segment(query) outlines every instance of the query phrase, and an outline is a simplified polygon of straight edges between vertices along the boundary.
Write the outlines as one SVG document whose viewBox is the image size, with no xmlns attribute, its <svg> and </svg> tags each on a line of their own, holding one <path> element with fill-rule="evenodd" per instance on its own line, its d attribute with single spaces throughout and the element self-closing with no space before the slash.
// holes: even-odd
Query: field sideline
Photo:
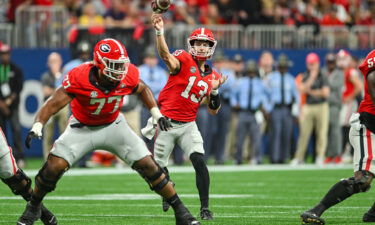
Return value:
<svg viewBox="0 0 375 225">
<path fill-rule="evenodd" d="M 210 166 L 211 176 L 211 195 L 210 206 L 215 215 L 215 220 L 207 222 L 203 220 L 202 224 L 223 225 L 277 225 L 281 224 L 286 225 L 300 224 L 299 214 L 314 205 L 331 186 L 341 178 L 352 176 L 351 166 L 347 166 L 318 168 L 313 165 L 302 166 L 294 168 L 286 165 L 272 166 L 267 165 L 257 166 L 243 166 Z M 99 168 L 101 169 L 73 169 L 64 175 L 58 184 L 57 189 L 46 197 L 45 203 L 57 216 L 61 225 L 105 225 L 109 224 L 134 225 L 174 225 L 173 212 L 162 213 L 160 198 L 151 192 L 143 180 L 131 169 Z M 369 193 L 356 195 L 337 206 L 327 211 L 325 217 L 327 224 L 346 224 L 351 225 L 362 224 L 361 219 L 363 214 L 372 204 L 375 199 L 371 189 Z M 176 184 L 176 188 L 181 198 L 196 217 L 200 208 L 195 182 L 195 177 L 192 167 L 186 167 L 171 167 L 171 177 Z M 5 185 L 0 185 L 0 224 L 14 224 L 24 208 L 25 202 L 19 197 L 13 195 Z M 36 174 L 37 170 L 26 170 L 27 175 L 33 176 Z M 37 221 L 37 225 L 43 224 Z"/>
</svg>

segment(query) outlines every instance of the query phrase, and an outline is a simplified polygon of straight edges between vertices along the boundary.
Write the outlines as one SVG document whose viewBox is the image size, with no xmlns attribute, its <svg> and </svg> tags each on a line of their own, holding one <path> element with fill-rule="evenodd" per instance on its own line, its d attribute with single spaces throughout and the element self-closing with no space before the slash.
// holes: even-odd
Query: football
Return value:
<svg viewBox="0 0 375 225">
<path fill-rule="evenodd" d="M 151 3 L 151 5 L 153 12 L 158 13 L 163 13 L 167 12 L 171 4 L 171 0 L 153 0 Z"/>
</svg>

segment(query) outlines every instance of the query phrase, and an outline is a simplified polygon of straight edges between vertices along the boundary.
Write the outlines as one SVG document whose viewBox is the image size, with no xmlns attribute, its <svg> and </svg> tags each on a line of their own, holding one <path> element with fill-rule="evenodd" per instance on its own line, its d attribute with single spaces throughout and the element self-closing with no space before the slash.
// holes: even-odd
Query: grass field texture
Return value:
<svg viewBox="0 0 375 225">
<path fill-rule="evenodd" d="M 287 166 L 272 167 L 228 166 L 221 167 L 210 167 L 211 177 L 211 192 L 210 208 L 214 213 L 215 219 L 211 221 L 202 221 L 202 225 L 286 225 L 301 224 L 298 214 L 308 209 L 318 202 L 331 186 L 341 178 L 352 176 L 352 170 L 347 167 L 339 169 L 304 169 L 292 170 Z M 111 169 L 74 169 L 66 174 L 59 182 L 56 190 L 48 195 L 44 201 L 46 206 L 55 213 L 61 225 L 175 225 L 172 209 L 166 213 L 162 212 L 160 198 L 151 192 L 145 182 L 134 172 L 128 169 Z M 375 199 L 374 193 L 371 189 L 370 192 L 353 196 L 325 213 L 326 224 L 344 224 L 351 225 L 362 224 L 361 219 L 363 214 L 372 204 Z M 188 207 L 194 216 L 198 215 L 200 205 L 195 184 L 195 175 L 191 167 L 174 167 L 170 168 L 172 180 L 176 183 L 176 188 L 181 198 Z M 24 209 L 25 203 L 20 197 L 14 196 L 4 184 L 0 184 L 0 224 L 13 225 Z M 25 170 L 31 177 L 35 176 L 37 170 Z"/>
</svg>

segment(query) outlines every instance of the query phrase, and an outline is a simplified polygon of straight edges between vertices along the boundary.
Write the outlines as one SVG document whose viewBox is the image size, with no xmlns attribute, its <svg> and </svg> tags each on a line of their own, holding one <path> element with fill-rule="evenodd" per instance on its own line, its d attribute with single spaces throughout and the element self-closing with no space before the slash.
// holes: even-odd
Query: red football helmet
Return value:
<svg viewBox="0 0 375 225">
<path fill-rule="evenodd" d="M 111 80 L 116 81 L 121 81 L 126 76 L 130 62 L 127 52 L 123 44 L 114 39 L 108 38 L 102 40 L 97 43 L 94 49 L 94 62 L 101 72 Z"/>
<path fill-rule="evenodd" d="M 217 43 L 211 30 L 210 30 L 206 28 L 199 28 L 197 29 L 196 29 L 192 32 L 187 40 L 188 44 L 188 48 L 189 52 L 193 57 L 194 58 L 198 60 L 206 60 L 211 58 L 215 50 Z M 194 41 L 196 41 L 197 40 L 205 41 L 209 42 L 210 47 L 208 47 L 208 50 L 204 53 L 202 53 L 198 52 L 194 46 Z"/>
</svg>

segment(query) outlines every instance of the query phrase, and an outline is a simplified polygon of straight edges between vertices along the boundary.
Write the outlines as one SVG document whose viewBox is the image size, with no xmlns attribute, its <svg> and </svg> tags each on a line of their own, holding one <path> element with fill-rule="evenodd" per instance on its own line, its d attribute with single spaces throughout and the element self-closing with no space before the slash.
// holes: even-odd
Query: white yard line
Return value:
<svg viewBox="0 0 375 225">
<path fill-rule="evenodd" d="M 313 164 L 304 165 L 296 166 L 291 166 L 287 164 L 279 165 L 259 165 L 255 166 L 249 165 L 241 165 L 237 166 L 233 165 L 215 166 L 208 166 L 208 168 L 211 173 L 220 172 L 233 172 L 256 171 L 279 171 L 314 170 L 346 170 L 354 168 L 350 165 L 333 165 L 317 166 Z M 137 173 L 130 168 L 91 168 L 85 169 L 73 168 L 67 172 L 64 176 L 80 176 L 103 175 L 130 174 Z M 194 171 L 193 166 L 173 166 L 168 168 L 171 173 L 193 173 Z M 35 176 L 39 170 L 25 170 L 26 174 L 30 176 Z"/>
</svg>

